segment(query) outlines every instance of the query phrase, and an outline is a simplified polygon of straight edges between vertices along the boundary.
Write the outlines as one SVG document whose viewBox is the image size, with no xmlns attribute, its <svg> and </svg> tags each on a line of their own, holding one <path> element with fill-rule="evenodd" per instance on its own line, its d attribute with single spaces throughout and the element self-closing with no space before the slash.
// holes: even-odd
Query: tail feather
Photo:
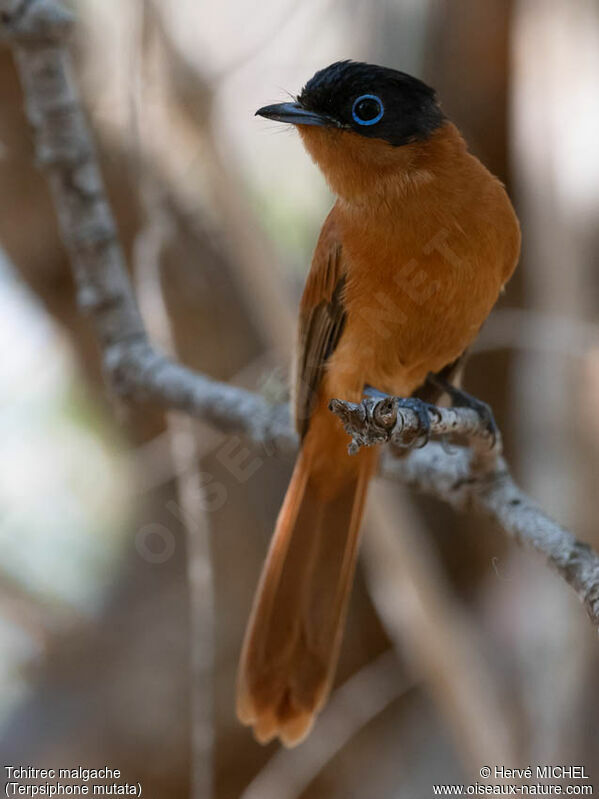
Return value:
<svg viewBox="0 0 599 799">
<path fill-rule="evenodd" d="M 292 746 L 303 740 L 327 697 L 335 670 L 357 557 L 360 524 L 369 480 L 376 463 L 376 453 L 370 450 L 353 459 L 345 481 L 323 497 L 322 484 L 305 453 L 300 454 L 277 523 L 254 603 L 243 648 L 238 681 L 237 711 L 241 722 L 254 726 L 254 734 L 259 741 L 266 742 L 278 735 L 286 745 Z"/>
</svg>

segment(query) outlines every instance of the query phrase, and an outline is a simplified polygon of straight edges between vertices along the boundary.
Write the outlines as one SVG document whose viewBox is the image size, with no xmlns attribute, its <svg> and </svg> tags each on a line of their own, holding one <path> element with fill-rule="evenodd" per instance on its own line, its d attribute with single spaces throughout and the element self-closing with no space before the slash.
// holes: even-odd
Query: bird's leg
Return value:
<svg viewBox="0 0 599 799">
<path fill-rule="evenodd" d="M 435 406 L 420 399 L 413 397 L 405 398 L 397 397 L 395 399 L 398 409 L 405 408 L 413 411 L 418 418 L 420 430 L 420 434 L 410 446 L 414 448 L 422 448 L 428 443 L 431 433 L 430 413 L 437 411 Z M 371 398 L 379 400 L 384 399 L 390 399 L 389 395 L 366 384 L 364 388 L 364 395 Z"/>
<path fill-rule="evenodd" d="M 445 378 L 430 372 L 427 378 L 427 382 L 446 393 L 451 400 L 452 406 L 470 408 L 476 412 L 485 426 L 491 438 L 492 443 L 491 446 L 494 447 L 497 440 L 498 430 L 491 407 L 486 403 L 476 398 L 460 388 L 456 387 Z"/>
</svg>

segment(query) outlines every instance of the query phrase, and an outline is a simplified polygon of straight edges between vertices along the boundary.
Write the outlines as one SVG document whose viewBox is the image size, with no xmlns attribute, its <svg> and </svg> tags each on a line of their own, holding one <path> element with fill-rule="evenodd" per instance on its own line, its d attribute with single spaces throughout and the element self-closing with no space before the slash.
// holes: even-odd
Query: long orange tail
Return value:
<svg viewBox="0 0 599 799">
<path fill-rule="evenodd" d="M 246 633 L 238 677 L 237 712 L 241 721 L 254 727 L 255 737 L 264 744 L 278 735 L 286 746 L 294 746 L 304 739 L 328 695 L 337 662 L 357 556 L 360 526 L 369 480 L 376 466 L 377 454 L 374 449 L 364 450 L 351 458 L 347 453 L 347 438 L 339 427 L 339 434 L 327 449 L 309 432 L 297 461 L 279 517 L 257 591 Z"/>
</svg>

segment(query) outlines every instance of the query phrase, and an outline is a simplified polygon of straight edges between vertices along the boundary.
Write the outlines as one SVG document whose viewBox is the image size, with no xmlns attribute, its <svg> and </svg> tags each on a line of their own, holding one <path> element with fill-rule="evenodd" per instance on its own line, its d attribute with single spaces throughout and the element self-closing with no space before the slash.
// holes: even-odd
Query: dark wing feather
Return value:
<svg viewBox="0 0 599 799">
<path fill-rule="evenodd" d="M 317 245 L 300 307 L 300 313 L 295 382 L 295 416 L 296 428 L 302 439 L 307 431 L 311 414 L 326 362 L 336 347 L 344 328 L 346 316 L 343 300 L 345 277 L 341 245 L 336 234 L 333 209 L 324 225 Z"/>
</svg>

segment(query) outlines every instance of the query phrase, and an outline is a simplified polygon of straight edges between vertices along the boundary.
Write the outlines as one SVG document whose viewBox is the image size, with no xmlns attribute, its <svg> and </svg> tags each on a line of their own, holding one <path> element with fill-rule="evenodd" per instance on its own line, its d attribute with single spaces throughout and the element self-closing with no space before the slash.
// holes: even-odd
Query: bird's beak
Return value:
<svg viewBox="0 0 599 799">
<path fill-rule="evenodd" d="M 323 115 L 304 109 L 298 102 L 287 102 L 263 107 L 257 110 L 255 114 L 272 120 L 299 125 L 324 126 L 333 124 L 332 120 Z"/>
</svg>

